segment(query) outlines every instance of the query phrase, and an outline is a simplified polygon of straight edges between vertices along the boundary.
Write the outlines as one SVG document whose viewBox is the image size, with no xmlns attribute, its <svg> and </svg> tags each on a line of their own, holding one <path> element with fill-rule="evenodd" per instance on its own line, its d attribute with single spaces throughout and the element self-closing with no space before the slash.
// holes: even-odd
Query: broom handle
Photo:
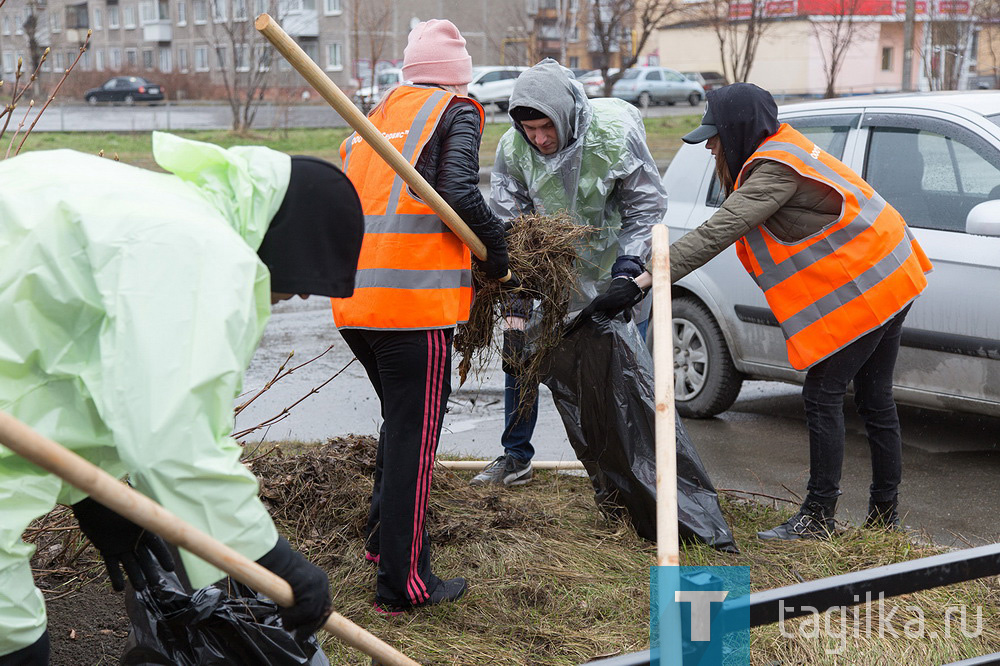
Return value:
<svg viewBox="0 0 1000 666">
<path fill-rule="evenodd" d="M 487 250 L 481 241 L 461 218 L 352 102 L 326 74 L 302 49 L 267 13 L 257 16 L 255 27 L 303 77 L 389 165 L 469 248 L 475 256 L 484 261 L 487 257 Z M 506 282 L 511 276 L 510 271 L 500 282 Z"/>
<path fill-rule="evenodd" d="M 8 414 L 0 410 L 0 443 L 17 454 L 59 477 L 107 507 L 144 528 L 156 533 L 167 541 L 194 554 L 222 570 L 235 579 L 264 594 L 282 606 L 291 606 L 294 602 L 292 589 L 284 579 L 182 520 L 151 500 L 66 448 L 45 437 Z M 328 617 L 323 629 L 384 664 L 395 666 L 419 666 L 415 662 L 335 611 Z"/>
<path fill-rule="evenodd" d="M 674 374 L 672 313 L 668 231 L 664 225 L 656 224 L 652 230 L 653 300 L 654 336 L 653 342 L 654 362 L 654 390 L 656 402 L 655 425 L 655 449 L 657 473 L 657 566 L 679 566 L 676 440 L 674 408 Z"/>
</svg>

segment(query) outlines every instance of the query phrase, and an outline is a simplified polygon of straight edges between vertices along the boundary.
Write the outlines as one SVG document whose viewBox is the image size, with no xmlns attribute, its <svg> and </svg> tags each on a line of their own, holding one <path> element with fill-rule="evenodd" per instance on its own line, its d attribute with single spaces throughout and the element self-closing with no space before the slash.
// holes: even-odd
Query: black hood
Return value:
<svg viewBox="0 0 1000 666">
<path fill-rule="evenodd" d="M 257 254 L 271 273 L 271 292 L 301 294 L 335 297 L 350 297 L 354 290 L 354 282 L 364 230 L 364 218 L 360 201 L 354 187 L 342 171 L 332 164 L 321 159 L 294 155 L 291 160 L 291 175 L 287 191 L 280 207 L 270 224 Z"/>
<path fill-rule="evenodd" d="M 710 107 L 724 151 L 725 159 L 734 183 L 744 163 L 756 150 L 763 140 L 777 132 L 779 125 L 777 118 L 777 105 L 769 92 L 753 84 L 745 83 L 736 83 L 707 92 L 706 103 Z"/>
</svg>

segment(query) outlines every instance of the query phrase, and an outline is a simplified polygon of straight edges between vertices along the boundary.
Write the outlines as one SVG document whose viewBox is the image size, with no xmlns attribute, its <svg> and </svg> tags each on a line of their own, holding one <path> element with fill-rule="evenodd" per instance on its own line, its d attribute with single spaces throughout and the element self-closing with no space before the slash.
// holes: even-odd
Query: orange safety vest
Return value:
<svg viewBox="0 0 1000 666">
<path fill-rule="evenodd" d="M 472 300 L 471 255 L 469 250 L 429 207 L 411 192 L 403 179 L 355 132 L 340 147 L 344 171 L 357 190 L 365 216 L 365 232 L 360 254 L 353 297 L 331 300 L 334 320 L 338 328 L 412 330 L 451 328 L 468 320 Z M 436 88 L 400 85 L 368 115 L 376 127 L 411 164 L 415 164 L 449 104 L 458 95 Z M 486 117 L 480 104 L 470 99 L 479 111 L 482 131 Z"/>
<path fill-rule="evenodd" d="M 928 283 L 925 276 L 933 267 L 899 213 L 856 173 L 787 124 L 782 124 L 776 133 L 764 141 L 745 162 L 736 181 L 736 189 L 742 184 L 752 162 L 764 159 L 783 163 L 802 175 L 835 189 L 844 199 L 843 211 L 836 221 L 810 237 L 791 243 L 780 241 L 762 224 L 737 241 L 736 248 L 742 264 L 760 287 L 785 336 L 790 364 L 801 371 L 824 359 L 888 321 L 921 293 Z"/>
</svg>

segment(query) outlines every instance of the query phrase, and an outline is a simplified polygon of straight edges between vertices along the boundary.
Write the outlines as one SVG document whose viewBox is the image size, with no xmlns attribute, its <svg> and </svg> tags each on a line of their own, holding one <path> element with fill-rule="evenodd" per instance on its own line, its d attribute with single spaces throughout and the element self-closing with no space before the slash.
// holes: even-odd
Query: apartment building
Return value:
<svg viewBox="0 0 1000 666">
<path fill-rule="evenodd" d="M 513 25 L 528 21 L 526 0 L 466 0 L 456 3 L 438 0 L 179 0 L 7 0 L 0 9 L 0 77 L 11 79 L 20 57 L 30 70 L 32 43 L 37 44 L 36 51 L 51 48 L 41 78 L 53 81 L 75 60 L 90 30 L 90 44 L 79 60 L 78 71 L 113 74 L 127 72 L 180 82 L 200 79 L 216 85 L 241 73 L 267 70 L 271 86 L 301 86 L 301 81 L 285 61 L 273 53 L 253 28 L 253 20 L 259 13 L 269 12 L 337 84 L 347 89 L 367 83 L 372 70 L 400 64 L 409 31 L 417 22 L 430 18 L 447 18 L 455 22 L 466 38 L 475 65 L 497 64 Z M 170 96 L 183 95 L 184 87 L 168 86 Z"/>
</svg>

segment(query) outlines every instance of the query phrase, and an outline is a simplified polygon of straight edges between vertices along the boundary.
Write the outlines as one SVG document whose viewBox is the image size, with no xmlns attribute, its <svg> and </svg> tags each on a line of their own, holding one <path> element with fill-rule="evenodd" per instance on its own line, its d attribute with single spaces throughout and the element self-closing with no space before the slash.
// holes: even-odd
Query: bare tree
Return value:
<svg viewBox="0 0 1000 666">
<path fill-rule="evenodd" d="M 610 97 L 612 87 L 621 77 L 627 69 L 634 66 L 652 34 L 668 16 L 680 11 L 681 3 L 677 0 L 589 0 L 589 8 L 592 50 L 597 53 L 604 83 L 604 94 Z M 609 75 L 612 59 L 616 53 L 619 57 L 621 65 L 617 72 Z"/>
<path fill-rule="evenodd" d="M 367 113 L 377 100 L 378 93 L 376 89 L 377 63 L 383 57 L 390 38 L 389 28 L 393 10 L 390 0 L 360 0 L 353 3 L 351 19 L 352 23 L 351 37 L 352 41 L 352 52 L 355 56 L 354 76 L 359 80 L 359 88 L 366 88 L 370 93 L 360 98 L 363 113 Z M 365 53 L 368 57 L 370 65 L 366 77 L 358 65 L 357 54 Z"/>
<path fill-rule="evenodd" d="M 930 32 L 924 41 L 926 48 L 921 49 L 921 54 L 931 90 L 956 90 L 963 82 L 974 38 L 976 25 L 967 6 L 954 5 L 955 9 L 941 10 L 937 3 L 928 3 L 928 20 L 925 24 L 925 30 Z"/>
<path fill-rule="evenodd" d="M 832 98 L 837 96 L 835 89 L 836 80 L 843 66 L 845 57 L 849 51 L 851 43 L 867 25 L 859 21 L 857 15 L 864 0 L 832 0 L 831 14 L 812 17 L 811 28 L 818 42 L 823 62 L 826 85 L 824 97 Z"/>
<path fill-rule="evenodd" d="M 1000 35 L 997 34 L 997 30 L 1000 25 L 1000 0 L 981 0 L 976 7 L 975 16 L 981 28 L 980 35 L 981 45 L 985 39 L 985 52 L 988 53 L 993 81 L 993 88 L 1000 89 Z"/>
<path fill-rule="evenodd" d="M 28 43 L 28 53 L 30 60 L 30 69 L 34 72 L 38 72 L 43 59 L 43 54 L 46 48 L 40 41 L 41 20 L 39 15 L 42 8 L 36 0 L 30 0 L 27 4 L 28 12 L 23 21 L 22 28 Z M 41 96 L 41 82 L 39 77 L 35 76 L 32 80 L 32 93 L 36 98 Z"/>
<path fill-rule="evenodd" d="M 766 9 L 767 0 L 712 0 L 710 20 L 717 35 L 725 75 L 731 82 L 741 82 L 746 81 L 753 65 L 761 38 L 771 24 Z"/>
<path fill-rule="evenodd" d="M 232 114 L 232 130 L 238 132 L 246 132 L 253 124 L 261 102 L 270 84 L 274 59 L 273 48 L 254 27 L 249 5 L 252 0 L 208 0 L 207 5 L 209 13 L 205 26 L 198 26 L 199 31 L 209 44 L 214 58 L 221 75 L 224 92 Z M 284 4 L 274 0 L 256 0 L 253 9 L 258 13 L 268 12 L 280 23 L 283 17 L 278 14 Z"/>
</svg>

